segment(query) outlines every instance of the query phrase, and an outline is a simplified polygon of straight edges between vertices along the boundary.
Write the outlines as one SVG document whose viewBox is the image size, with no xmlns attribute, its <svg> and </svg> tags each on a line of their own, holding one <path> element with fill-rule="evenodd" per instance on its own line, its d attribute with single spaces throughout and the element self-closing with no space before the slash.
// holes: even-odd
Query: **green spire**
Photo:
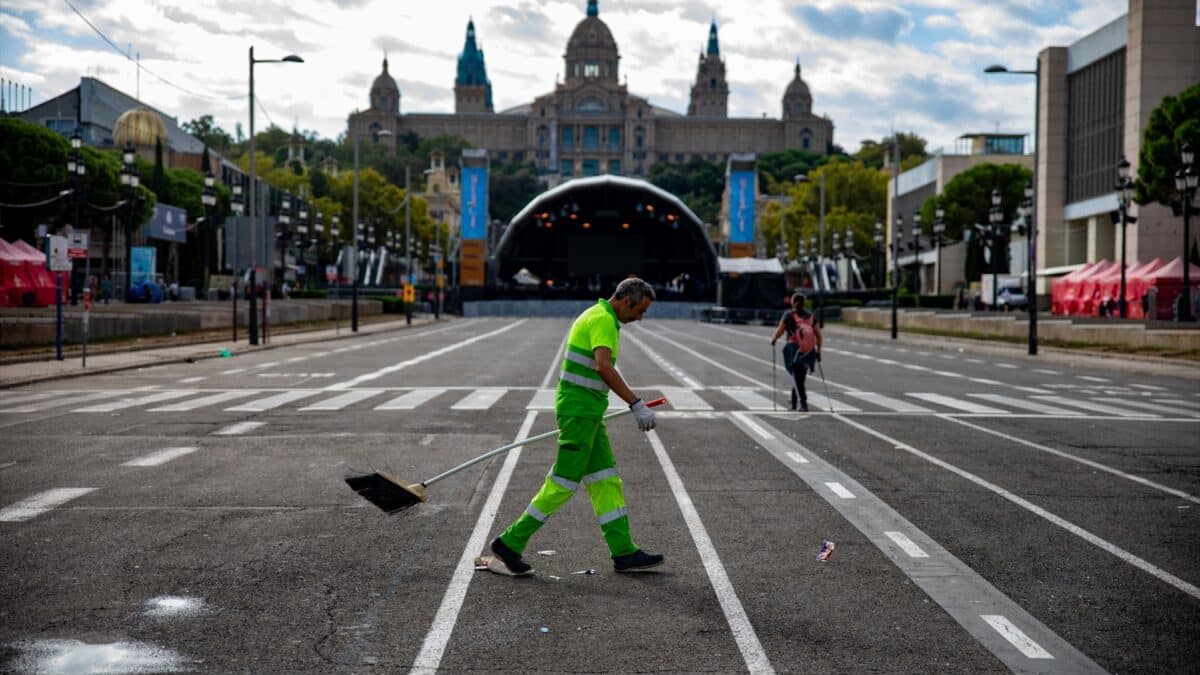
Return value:
<svg viewBox="0 0 1200 675">
<path fill-rule="evenodd" d="M 598 0 L 588 0 L 586 16 L 593 17 L 598 16 Z"/>
<path fill-rule="evenodd" d="M 714 18 L 711 23 L 707 48 L 707 55 L 719 55 L 719 50 L 717 26 Z"/>
</svg>

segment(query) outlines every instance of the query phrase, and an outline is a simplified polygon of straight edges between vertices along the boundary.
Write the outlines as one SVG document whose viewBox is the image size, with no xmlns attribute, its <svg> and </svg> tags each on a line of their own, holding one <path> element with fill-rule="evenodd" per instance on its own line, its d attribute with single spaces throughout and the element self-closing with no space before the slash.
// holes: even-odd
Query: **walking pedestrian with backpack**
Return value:
<svg viewBox="0 0 1200 675">
<path fill-rule="evenodd" d="M 814 315 L 805 309 L 805 297 L 800 293 L 794 293 L 791 298 L 792 310 L 784 313 L 771 340 L 772 348 L 779 338 L 786 333 L 786 342 L 783 348 L 783 359 L 785 370 L 792 375 L 793 383 L 790 399 L 791 410 L 808 411 L 805 381 L 807 375 L 815 370 L 817 362 L 821 360 L 822 335 L 816 324 Z"/>
</svg>

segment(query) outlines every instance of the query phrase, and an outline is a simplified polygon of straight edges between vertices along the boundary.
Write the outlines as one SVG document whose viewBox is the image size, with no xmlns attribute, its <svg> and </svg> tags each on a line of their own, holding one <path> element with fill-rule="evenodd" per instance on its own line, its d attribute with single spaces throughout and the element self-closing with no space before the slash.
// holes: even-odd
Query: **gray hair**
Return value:
<svg viewBox="0 0 1200 675">
<path fill-rule="evenodd" d="M 614 292 L 612 298 L 617 299 L 629 298 L 635 303 L 640 303 L 643 297 L 647 297 L 652 300 L 656 299 L 655 292 L 649 283 L 637 277 L 630 277 L 621 281 Z"/>
</svg>

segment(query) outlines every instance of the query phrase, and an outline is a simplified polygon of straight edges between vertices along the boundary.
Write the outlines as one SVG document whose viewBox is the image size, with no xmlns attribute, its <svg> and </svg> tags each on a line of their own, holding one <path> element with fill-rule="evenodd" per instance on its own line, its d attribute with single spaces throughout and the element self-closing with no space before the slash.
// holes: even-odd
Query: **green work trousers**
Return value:
<svg viewBox="0 0 1200 675">
<path fill-rule="evenodd" d="M 553 514 L 570 499 L 581 484 L 587 487 L 591 503 L 612 556 L 628 555 L 638 550 L 631 537 L 622 481 L 616 469 L 614 456 L 602 419 L 560 416 L 556 419 L 560 429 L 557 458 L 541 488 L 523 514 L 500 535 L 503 542 L 515 552 L 522 553 L 531 537 L 544 523 Z"/>
</svg>

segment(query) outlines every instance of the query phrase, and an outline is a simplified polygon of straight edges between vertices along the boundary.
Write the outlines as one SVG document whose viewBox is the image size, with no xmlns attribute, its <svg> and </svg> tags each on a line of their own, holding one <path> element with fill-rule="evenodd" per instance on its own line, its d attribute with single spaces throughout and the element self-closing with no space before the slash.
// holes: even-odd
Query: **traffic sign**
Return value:
<svg viewBox="0 0 1200 675">
<path fill-rule="evenodd" d="M 61 236 L 50 236 L 46 238 L 47 256 L 47 266 L 50 271 L 60 272 L 64 271 L 69 272 L 72 268 L 72 262 L 68 250 L 68 242 L 67 237 Z"/>
<path fill-rule="evenodd" d="M 415 287 L 410 284 L 405 284 L 403 288 L 403 301 L 406 303 L 411 303 L 415 302 Z"/>
<path fill-rule="evenodd" d="M 333 282 L 337 281 L 338 277 L 338 271 L 336 265 L 326 265 L 325 270 L 325 278 L 327 282 Z"/>
<path fill-rule="evenodd" d="M 67 245 L 68 257 L 72 259 L 82 259 L 88 257 L 89 243 L 89 232 L 85 230 L 71 232 L 67 237 Z"/>
</svg>

